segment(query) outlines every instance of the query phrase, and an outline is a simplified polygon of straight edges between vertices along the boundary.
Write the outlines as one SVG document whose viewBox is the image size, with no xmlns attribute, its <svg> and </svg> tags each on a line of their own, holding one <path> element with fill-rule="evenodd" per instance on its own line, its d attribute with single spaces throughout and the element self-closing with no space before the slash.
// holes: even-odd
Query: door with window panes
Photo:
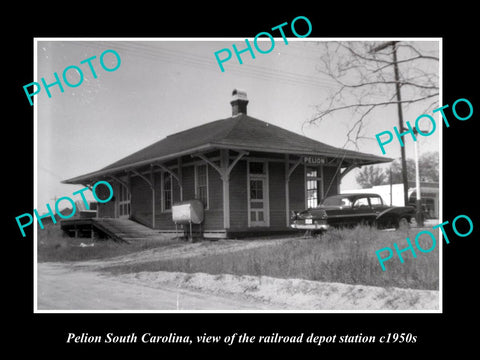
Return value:
<svg viewBox="0 0 480 360">
<path fill-rule="evenodd" d="M 319 204 L 322 198 L 323 194 L 323 186 L 321 174 L 319 167 L 306 167 L 305 171 L 306 179 L 306 196 L 307 208 L 316 208 Z"/>
<path fill-rule="evenodd" d="M 264 162 L 249 162 L 249 177 L 248 181 L 249 189 L 249 226 L 269 226 L 269 215 L 268 192 L 268 181 L 267 164 Z"/>
<path fill-rule="evenodd" d="M 121 185 L 119 190 L 118 199 L 118 217 L 121 218 L 129 218 L 130 214 L 130 194 L 128 190 L 125 186 Z"/>
</svg>

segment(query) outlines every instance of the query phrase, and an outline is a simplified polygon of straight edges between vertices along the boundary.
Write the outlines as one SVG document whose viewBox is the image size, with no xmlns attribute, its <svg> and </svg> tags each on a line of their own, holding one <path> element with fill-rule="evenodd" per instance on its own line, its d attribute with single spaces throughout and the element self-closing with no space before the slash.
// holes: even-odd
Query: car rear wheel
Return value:
<svg viewBox="0 0 480 360">
<path fill-rule="evenodd" d="M 400 230 L 406 230 L 410 228 L 410 222 L 408 218 L 404 217 L 400 217 L 398 220 L 397 225 L 397 229 Z"/>
</svg>

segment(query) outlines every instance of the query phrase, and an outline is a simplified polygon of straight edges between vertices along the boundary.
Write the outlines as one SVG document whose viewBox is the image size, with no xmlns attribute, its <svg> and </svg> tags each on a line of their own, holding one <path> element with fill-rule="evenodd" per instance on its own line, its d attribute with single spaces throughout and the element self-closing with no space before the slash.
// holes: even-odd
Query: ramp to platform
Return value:
<svg viewBox="0 0 480 360">
<path fill-rule="evenodd" d="M 101 233 L 117 241 L 125 241 L 129 242 L 139 240 L 162 240 L 166 239 L 166 236 L 161 234 L 159 230 L 155 230 L 132 220 L 127 219 L 109 218 L 87 218 L 83 219 L 68 219 L 60 221 L 62 230 L 68 233 L 74 232 L 76 237 L 80 234 L 89 233 L 92 239 L 95 233 Z"/>
</svg>

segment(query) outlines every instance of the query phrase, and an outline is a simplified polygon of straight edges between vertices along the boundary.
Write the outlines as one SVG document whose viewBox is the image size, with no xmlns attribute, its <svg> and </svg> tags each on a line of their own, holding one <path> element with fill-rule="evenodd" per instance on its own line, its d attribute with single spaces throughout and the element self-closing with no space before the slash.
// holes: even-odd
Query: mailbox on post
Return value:
<svg viewBox="0 0 480 360">
<path fill-rule="evenodd" d="M 174 222 L 176 227 L 176 232 L 178 224 L 184 225 L 189 224 L 189 229 L 190 233 L 189 238 L 192 239 L 192 224 L 201 224 L 204 219 L 204 207 L 203 203 L 199 200 L 188 200 L 177 203 L 172 206 L 172 218 Z"/>
</svg>

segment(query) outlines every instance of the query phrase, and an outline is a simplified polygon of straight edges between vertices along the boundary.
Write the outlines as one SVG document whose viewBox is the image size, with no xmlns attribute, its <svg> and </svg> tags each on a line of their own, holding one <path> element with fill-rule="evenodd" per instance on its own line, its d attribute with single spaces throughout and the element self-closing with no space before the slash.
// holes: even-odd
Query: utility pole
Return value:
<svg viewBox="0 0 480 360">
<path fill-rule="evenodd" d="M 392 191 L 393 193 L 392 178 L 392 170 L 390 166 L 389 171 L 389 177 L 390 193 L 390 206 L 394 205 L 393 204 L 393 195 Z"/>
<path fill-rule="evenodd" d="M 415 167 L 416 189 L 416 218 L 417 226 L 422 227 L 424 226 L 424 220 L 422 207 L 420 181 L 419 166 L 418 143 L 419 142 L 415 142 L 414 144 L 415 156 Z M 415 135 L 417 135 L 418 131 L 415 127 L 414 130 Z"/>
<path fill-rule="evenodd" d="M 56 203 L 58 198 L 57 194 L 56 196 L 55 194 L 53 198 L 49 198 L 53 200 L 54 200 L 55 205 Z"/>
<path fill-rule="evenodd" d="M 395 80 L 396 89 L 397 107 L 398 112 L 399 130 L 402 134 L 404 130 L 403 121 L 403 112 L 402 110 L 400 85 L 398 65 L 397 62 L 397 46 L 396 48 L 397 41 L 390 41 L 382 44 L 370 50 L 370 53 L 378 52 L 392 45 L 393 53 L 393 61 Z M 405 145 L 400 149 L 401 151 L 402 177 L 404 198 L 404 205 L 406 206 L 408 203 L 408 184 L 407 167 L 405 151 Z"/>
</svg>

